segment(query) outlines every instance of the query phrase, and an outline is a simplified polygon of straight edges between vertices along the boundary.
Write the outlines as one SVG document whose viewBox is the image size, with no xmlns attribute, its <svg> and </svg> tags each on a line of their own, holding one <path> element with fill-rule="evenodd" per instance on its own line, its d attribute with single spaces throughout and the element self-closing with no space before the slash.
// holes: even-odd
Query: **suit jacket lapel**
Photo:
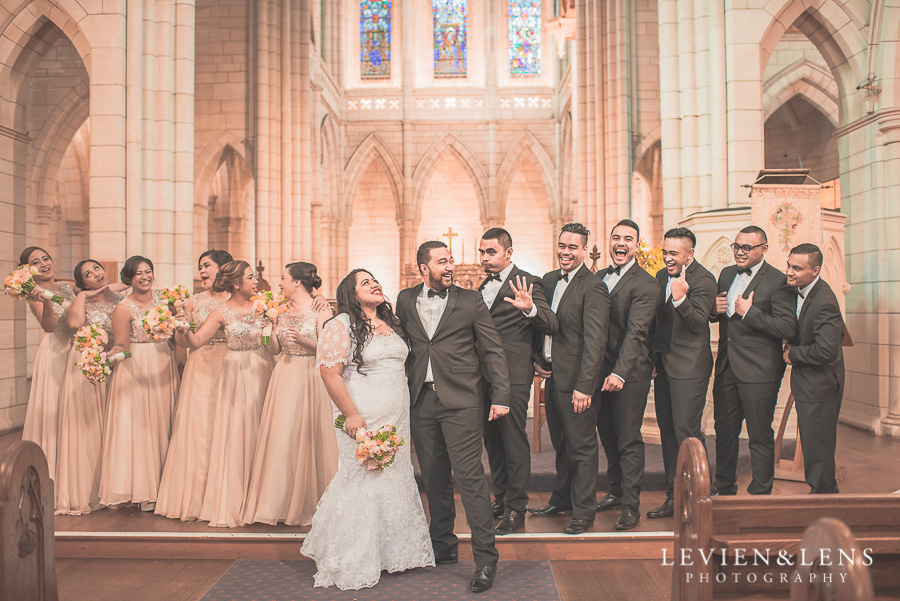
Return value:
<svg viewBox="0 0 900 601">
<path fill-rule="evenodd" d="M 411 317 L 411 320 L 415 325 L 411 327 L 417 328 L 424 338 L 428 339 L 427 331 L 425 329 L 422 323 L 421 317 L 418 312 L 417 304 L 417 300 L 424 286 L 425 285 L 421 283 L 413 288 L 414 294 L 409 295 L 409 299 L 410 306 L 407 307 L 408 313 Z"/>
<path fill-rule="evenodd" d="M 584 277 L 585 272 L 589 271 L 586 265 L 582 264 L 577 270 L 574 275 L 570 275 L 570 279 L 566 288 L 561 297 L 557 310 L 558 315 L 562 309 L 567 298 L 571 297 L 570 292 L 578 279 Z"/>
<path fill-rule="evenodd" d="M 766 276 L 767 270 L 770 266 L 764 260 L 755 275 L 748 284 L 742 296 L 746 299 L 749 298 L 750 293 L 754 291 L 759 284 Z"/>
<path fill-rule="evenodd" d="M 730 276 L 723 278 L 722 283 L 722 289 L 718 292 L 728 292 L 737 276 L 737 271 L 735 270 L 730 272 Z"/>
<path fill-rule="evenodd" d="M 802 323 L 804 317 L 806 313 L 813 301 L 814 296 L 815 296 L 821 287 L 822 282 L 821 278 L 813 287 L 808 293 L 804 300 L 798 320 L 798 324 Z"/>
<path fill-rule="evenodd" d="M 609 293 L 611 299 L 615 297 L 627 284 L 630 279 L 634 274 L 636 269 L 640 269 L 641 268 L 636 262 L 628 271 L 621 276 L 619 280 L 614 287 Z"/>
<path fill-rule="evenodd" d="M 507 279 L 501 282 L 501 287 L 496 296 L 495 299 L 490 308 L 490 312 L 493 313 L 498 308 L 508 304 L 502 299 L 507 298 L 514 298 L 514 295 L 510 286 L 509 282 L 515 282 L 515 277 L 520 274 L 519 270 L 514 265 Z"/>
<path fill-rule="evenodd" d="M 433 340 L 437 335 L 448 320 L 453 309 L 457 301 L 459 288 L 455 285 L 452 285 L 449 289 L 445 308 L 438 324 L 431 338 Z"/>
</svg>

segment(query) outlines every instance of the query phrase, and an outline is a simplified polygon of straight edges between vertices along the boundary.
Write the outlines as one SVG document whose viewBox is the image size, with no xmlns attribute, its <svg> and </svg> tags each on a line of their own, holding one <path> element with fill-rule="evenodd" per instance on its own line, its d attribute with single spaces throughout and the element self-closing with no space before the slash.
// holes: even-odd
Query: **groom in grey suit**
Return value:
<svg viewBox="0 0 900 601">
<path fill-rule="evenodd" d="M 456 563 L 458 540 L 453 531 L 455 516 L 453 481 L 457 485 L 471 532 L 473 553 L 477 568 L 470 584 L 470 591 L 482 592 L 492 587 L 499 555 L 495 547 L 491 503 L 481 460 L 484 412 L 481 385 L 482 370 L 490 382 L 492 393 L 489 421 L 508 414 L 510 386 L 506 357 L 502 342 L 480 293 L 453 285 L 453 262 L 448 247 L 441 241 L 429 241 L 419 247 L 416 259 L 424 283 L 401 291 L 397 300 L 397 314 L 409 338 L 410 352 L 406 363 L 411 403 L 411 427 L 431 517 L 430 533 L 437 563 Z"/>
</svg>

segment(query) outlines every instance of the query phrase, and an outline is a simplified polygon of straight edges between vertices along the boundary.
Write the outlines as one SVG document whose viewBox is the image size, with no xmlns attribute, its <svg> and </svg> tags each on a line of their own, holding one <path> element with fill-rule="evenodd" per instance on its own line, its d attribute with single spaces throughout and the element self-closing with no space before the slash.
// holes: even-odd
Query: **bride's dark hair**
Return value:
<svg viewBox="0 0 900 601">
<path fill-rule="evenodd" d="M 359 373 L 365 375 L 362 369 L 364 363 L 362 353 L 364 347 L 374 334 L 372 324 L 364 314 L 360 300 L 356 292 L 357 276 L 361 272 L 373 277 L 367 269 L 354 269 L 341 281 L 336 290 L 337 313 L 348 313 L 351 332 L 356 342 L 356 346 L 352 358 Z M 394 314 L 390 302 L 386 299 L 376 308 L 376 316 L 388 324 L 408 345 L 407 337 L 399 318 Z"/>
</svg>

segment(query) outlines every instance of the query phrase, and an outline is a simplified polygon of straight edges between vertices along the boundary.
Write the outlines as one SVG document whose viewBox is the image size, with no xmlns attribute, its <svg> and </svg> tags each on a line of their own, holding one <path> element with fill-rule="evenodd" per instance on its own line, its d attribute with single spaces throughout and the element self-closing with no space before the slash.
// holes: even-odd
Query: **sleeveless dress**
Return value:
<svg viewBox="0 0 900 601">
<path fill-rule="evenodd" d="M 268 524 L 309 525 L 318 501 L 337 469 L 336 429 L 333 424 L 331 402 L 316 365 L 315 354 L 288 340 L 287 335 L 292 327 L 302 336 L 316 340 L 317 312 L 311 308 L 297 315 L 287 312 L 279 317 L 276 333 L 282 351 L 273 371 L 265 398 L 244 519 L 245 523 L 259 522 Z"/>
<path fill-rule="evenodd" d="M 57 459 L 58 417 L 62 386 L 66 370 L 65 359 L 72 342 L 73 331 L 67 326 L 67 310 L 76 297 L 72 289 L 67 282 L 59 282 L 58 294 L 64 298 L 62 305 L 50 304 L 58 319 L 54 332 L 43 333 L 34 360 L 31 385 L 23 430 L 22 439 L 35 442 L 44 452 L 47 459 L 50 479 L 57 481 Z"/>
<path fill-rule="evenodd" d="M 326 324 L 318 349 L 318 365 L 345 365 L 342 376 L 351 397 L 370 430 L 393 424 L 406 443 L 398 450 L 393 464 L 380 471 L 368 471 L 354 459 L 358 444 L 341 430 L 337 436 L 339 459 L 338 470 L 321 499 L 301 551 L 316 562 L 315 587 L 335 586 L 341 589 L 357 589 L 377 585 L 382 570 L 393 572 L 434 565 L 433 551 L 422 503 L 414 478 L 410 449 L 409 395 L 405 370 L 408 346 L 397 334 L 373 337 L 363 349 L 364 375 L 359 373 L 351 359 L 356 345 L 347 314 L 341 314 Z"/>
<path fill-rule="evenodd" d="M 150 505 L 156 502 L 159 483 L 168 446 L 179 381 L 174 353 L 167 341 L 152 342 L 142 327 L 144 311 L 129 298 L 123 300 L 131 314 L 131 357 L 116 365 L 110 382 L 108 408 L 103 437 L 100 490 L 100 500 L 103 505 L 114 505 L 124 503 L 140 503 L 145 510 L 151 509 Z M 154 290 L 153 305 L 160 304 L 159 292 Z"/>
<path fill-rule="evenodd" d="M 209 343 L 198 349 L 189 352 L 182 379 L 171 439 L 159 491 L 155 513 L 184 521 L 196 520 L 199 516 L 207 481 L 213 426 L 219 391 L 219 382 L 226 350 L 224 330 L 220 329 Z M 204 291 L 194 296 L 192 320 L 199 328 L 211 313 L 225 302 L 212 299 L 209 293 Z"/>
<path fill-rule="evenodd" d="M 98 384 L 93 384 L 86 380 L 77 364 L 81 354 L 72 346 L 66 358 L 66 375 L 63 387 L 59 420 L 58 480 L 55 484 L 55 514 L 82 515 L 100 508 L 99 493 L 102 437 L 110 379 Z M 112 313 L 123 297 L 116 295 L 115 300 L 109 304 L 90 301 L 85 306 L 85 324 L 94 324 L 106 331 L 108 336 L 107 351 L 114 346 L 112 323 Z"/>
<path fill-rule="evenodd" d="M 262 346 L 260 341 L 264 324 L 263 318 L 255 313 L 237 314 L 224 304 L 219 309 L 224 318 L 227 348 L 222 367 L 212 435 L 208 476 L 199 517 L 214 527 L 234 527 L 243 525 L 242 514 L 247 493 L 264 398 L 273 366 L 272 354 Z"/>
</svg>

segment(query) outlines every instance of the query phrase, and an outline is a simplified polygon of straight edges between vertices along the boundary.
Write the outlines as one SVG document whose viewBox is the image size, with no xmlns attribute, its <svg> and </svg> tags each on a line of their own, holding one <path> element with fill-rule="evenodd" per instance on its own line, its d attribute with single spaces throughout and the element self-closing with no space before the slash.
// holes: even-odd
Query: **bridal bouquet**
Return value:
<svg viewBox="0 0 900 601">
<path fill-rule="evenodd" d="M 168 304 L 162 304 L 153 307 L 145 313 L 142 324 L 144 330 L 152 341 L 156 342 L 171 337 L 176 328 L 186 327 L 193 331 L 195 327 L 193 323 L 178 320 L 174 318 Z"/>
<path fill-rule="evenodd" d="M 261 341 L 263 345 L 268 345 L 271 343 L 272 327 L 271 323 L 281 314 L 288 310 L 289 306 L 288 302 L 282 294 L 271 291 L 262 291 L 250 298 L 253 310 L 258 314 L 266 317 L 271 321 L 263 329 Z"/>
<path fill-rule="evenodd" d="M 355 458 L 361 466 L 365 467 L 367 471 L 381 471 L 393 463 L 397 450 L 405 444 L 405 440 L 398 436 L 396 426 L 392 425 L 385 425 L 373 432 L 360 428 L 356 434 L 358 447 L 355 453 Z M 341 415 L 335 421 L 335 428 L 342 429 L 345 421 L 345 416 Z"/>
<path fill-rule="evenodd" d="M 104 348 L 108 341 L 108 336 L 105 330 L 94 324 L 89 324 L 76 331 L 73 341 L 76 349 L 81 352 L 81 359 L 75 363 L 81 370 L 85 378 L 93 384 L 102 383 L 111 373 L 112 365 L 116 362 L 131 357 L 131 351 L 124 351 L 111 355 L 105 352 Z"/>
<path fill-rule="evenodd" d="M 39 273 L 36 267 L 29 265 L 21 265 L 5 279 L 5 292 L 9 295 L 21 300 L 28 300 L 36 285 L 33 278 Z M 41 290 L 40 296 L 57 304 L 61 304 L 64 300 L 62 296 L 53 293 L 47 290 Z"/>
<path fill-rule="evenodd" d="M 168 286 L 160 292 L 160 300 L 169 305 L 171 310 L 174 312 L 183 306 L 186 300 L 190 297 L 190 293 L 187 287 L 182 285 Z"/>
</svg>

